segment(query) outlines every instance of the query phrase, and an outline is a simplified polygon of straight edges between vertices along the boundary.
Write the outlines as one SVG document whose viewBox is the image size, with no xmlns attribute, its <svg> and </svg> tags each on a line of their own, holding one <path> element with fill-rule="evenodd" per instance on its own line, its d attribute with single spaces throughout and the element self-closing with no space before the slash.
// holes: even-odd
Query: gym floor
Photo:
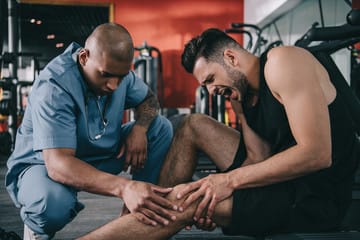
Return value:
<svg viewBox="0 0 360 240">
<path fill-rule="evenodd" d="M 117 217 L 122 210 L 123 202 L 119 199 L 111 197 L 106 197 L 84 192 L 79 192 L 79 200 L 86 205 L 85 209 L 79 213 L 72 223 L 69 224 L 63 229 L 57 233 L 54 239 L 59 240 L 70 240 L 83 235 Z M 19 211 L 12 202 L 5 188 L 4 177 L 7 169 L 5 156 L 0 155 L 0 227 L 8 232 L 12 231 L 22 237 L 23 233 L 23 224 L 19 215 Z M 349 232 L 327 233 L 305 234 L 288 234 L 272 236 L 268 236 L 263 239 L 267 240 L 324 240 L 333 239 L 342 240 L 347 239 L 351 240 L 360 239 L 360 231 L 351 231 Z M 174 236 L 169 240 L 204 240 L 208 239 L 243 240 L 259 240 L 264 238 L 256 238 L 245 236 L 226 236 L 222 234 L 221 229 L 217 228 L 214 232 L 206 232 L 195 229 L 189 231 L 183 230 Z M 355 215 L 359 214 L 360 208 L 360 201 L 350 207 L 349 211 L 355 218 L 350 220 L 357 223 L 355 229 L 360 229 L 360 223 Z M 360 199 L 360 195 L 355 197 L 355 199 Z M 130 177 L 126 175 L 124 177 Z"/>
<path fill-rule="evenodd" d="M 55 239 L 64 240 L 69 240 L 85 234 L 96 228 L 117 217 L 119 213 L 121 213 L 123 202 L 119 199 L 111 197 L 105 197 L 80 191 L 79 196 L 80 201 L 86 205 L 85 209 L 79 213 L 72 223 L 69 224 L 63 229 L 56 234 Z M 16 208 L 12 202 L 5 188 L 4 177 L 7 169 L 6 166 L 6 157 L 0 155 L 0 228 L 2 228 L 8 232 L 12 231 L 22 237 L 23 233 L 23 224 L 19 215 L 19 209 Z M 219 228 L 212 232 L 205 232 L 195 229 L 188 231 L 183 230 L 173 237 L 172 240 L 193 239 L 233 239 L 250 240 L 255 239 L 250 237 L 232 237 L 223 235 Z"/>
</svg>

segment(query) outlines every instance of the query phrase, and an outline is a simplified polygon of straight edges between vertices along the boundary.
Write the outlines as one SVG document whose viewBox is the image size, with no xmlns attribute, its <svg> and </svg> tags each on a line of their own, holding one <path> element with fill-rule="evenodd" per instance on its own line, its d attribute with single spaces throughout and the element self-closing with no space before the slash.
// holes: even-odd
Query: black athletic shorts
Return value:
<svg viewBox="0 0 360 240">
<path fill-rule="evenodd" d="M 241 235 L 262 236 L 275 233 L 297 232 L 325 231 L 334 229 L 339 225 L 337 209 L 331 200 L 324 199 L 316 194 L 309 191 L 302 179 L 292 181 L 288 181 L 281 183 L 267 186 L 237 190 L 233 191 L 233 201 L 232 218 L 230 226 L 223 228 L 224 234 L 231 235 Z M 244 145 L 240 144 L 233 163 L 227 171 L 230 171 L 241 166 L 245 158 L 244 149 Z"/>
</svg>

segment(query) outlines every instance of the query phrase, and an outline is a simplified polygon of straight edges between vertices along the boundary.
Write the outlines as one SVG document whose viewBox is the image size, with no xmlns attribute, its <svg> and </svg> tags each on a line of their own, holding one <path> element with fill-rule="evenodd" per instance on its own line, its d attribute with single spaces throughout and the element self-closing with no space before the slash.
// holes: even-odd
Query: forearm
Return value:
<svg viewBox="0 0 360 240">
<path fill-rule="evenodd" d="M 49 177 L 53 179 L 53 180 L 80 190 L 103 195 L 121 197 L 123 189 L 129 180 L 125 178 L 100 171 L 88 164 L 73 156 L 62 156 L 61 159 L 56 160 L 54 159 L 50 162 L 46 162 L 47 170 L 48 168 Z"/>
<path fill-rule="evenodd" d="M 242 135 L 242 139 L 246 148 L 246 153 L 247 157 L 244 163 L 245 165 L 252 164 L 262 161 L 270 156 L 270 149 L 269 144 L 262 139 L 248 126 L 247 121 L 243 113 L 242 106 L 240 102 L 233 100 L 231 102 L 233 110 L 234 110 L 238 118 L 238 121 L 240 126 L 240 130 Z"/>
<path fill-rule="evenodd" d="M 135 111 L 135 115 L 136 125 L 140 125 L 146 129 L 148 129 L 151 123 L 157 115 L 158 113 L 159 108 L 159 104 L 157 99 L 150 89 L 145 99 L 141 104 L 136 107 Z"/>
<path fill-rule="evenodd" d="M 322 156 L 321 149 L 306 148 L 296 145 L 284 151 L 274 155 L 264 161 L 238 168 L 228 173 L 229 183 L 233 189 L 237 189 L 263 186 L 276 183 L 281 182 L 299 177 L 324 168 L 329 167 L 322 164 L 322 158 L 326 158 L 326 156 Z"/>
</svg>

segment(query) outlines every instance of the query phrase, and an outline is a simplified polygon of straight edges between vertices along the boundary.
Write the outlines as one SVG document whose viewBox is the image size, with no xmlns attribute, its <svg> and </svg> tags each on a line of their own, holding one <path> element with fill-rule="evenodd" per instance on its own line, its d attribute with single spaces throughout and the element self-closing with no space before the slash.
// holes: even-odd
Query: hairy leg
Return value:
<svg viewBox="0 0 360 240">
<path fill-rule="evenodd" d="M 204 152 L 214 163 L 220 170 L 226 170 L 232 163 L 237 150 L 240 139 L 240 133 L 237 131 L 218 122 L 209 116 L 200 114 L 192 114 L 187 116 L 177 130 L 160 173 L 159 185 L 164 186 L 173 186 L 185 182 L 190 181 L 195 169 L 197 162 L 197 152 L 200 151 Z"/>
<path fill-rule="evenodd" d="M 105 240 L 122 240 L 135 239 L 139 240 L 144 239 L 148 240 L 155 239 L 157 240 L 162 239 L 167 239 L 185 227 L 185 226 L 193 224 L 193 216 L 198 202 L 195 202 L 183 212 L 178 212 L 174 213 L 177 219 L 164 226 L 159 225 L 153 226 L 146 225 L 137 220 L 136 216 L 133 214 L 129 214 L 118 218 L 108 223 L 88 234 L 79 238 L 79 240 L 96 240 L 100 239 Z M 215 209 L 213 220 L 219 226 L 226 226 L 230 223 L 232 208 L 232 197 L 219 203 Z M 184 184 L 176 186 L 172 192 L 167 197 L 178 204 L 184 201 L 183 199 L 180 200 L 176 199 L 176 195 L 179 190 L 185 186 Z"/>
</svg>

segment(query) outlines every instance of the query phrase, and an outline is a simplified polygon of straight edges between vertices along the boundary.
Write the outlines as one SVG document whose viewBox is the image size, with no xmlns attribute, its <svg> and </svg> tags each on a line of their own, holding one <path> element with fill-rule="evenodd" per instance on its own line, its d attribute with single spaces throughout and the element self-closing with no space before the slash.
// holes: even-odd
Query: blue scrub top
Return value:
<svg viewBox="0 0 360 240">
<path fill-rule="evenodd" d="M 69 148 L 76 149 L 76 157 L 87 162 L 110 159 L 115 157 L 120 149 L 121 137 L 121 128 L 124 109 L 134 108 L 143 101 L 148 91 L 147 85 L 131 71 L 123 80 L 111 96 L 97 97 L 91 92 L 79 71 L 77 63 L 77 52 L 82 48 L 76 43 L 72 43 L 62 54 L 55 58 L 41 71 L 30 92 L 27 105 L 22 123 L 17 132 L 15 148 L 7 163 L 8 169 L 6 177 L 6 186 L 15 203 L 17 179 L 22 170 L 32 164 L 45 164 L 41 150 L 51 148 Z M 107 125 L 104 132 L 103 118 L 107 120 Z M 97 139 L 96 135 L 102 135 Z"/>
</svg>

